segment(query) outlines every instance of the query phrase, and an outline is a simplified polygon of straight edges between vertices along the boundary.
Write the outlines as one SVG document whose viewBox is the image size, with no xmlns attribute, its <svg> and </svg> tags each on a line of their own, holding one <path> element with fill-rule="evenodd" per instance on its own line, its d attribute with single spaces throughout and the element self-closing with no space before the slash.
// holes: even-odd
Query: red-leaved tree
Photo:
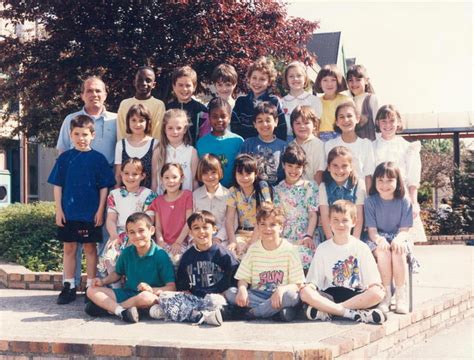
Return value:
<svg viewBox="0 0 474 360">
<path fill-rule="evenodd" d="M 82 105 L 79 96 L 81 79 L 92 74 L 102 76 L 109 88 L 108 109 L 116 110 L 121 100 L 133 95 L 132 82 L 136 67 L 149 64 L 158 71 L 156 96 L 165 100 L 170 94 L 170 72 L 177 66 L 190 65 L 198 72 L 200 82 L 207 82 L 213 69 L 219 63 L 226 62 L 235 66 L 239 74 L 239 90 L 246 90 L 244 77 L 248 64 L 260 56 L 267 55 L 288 61 L 298 59 L 310 64 L 314 59 L 313 54 L 308 53 L 305 46 L 311 35 L 318 28 L 318 23 L 298 18 L 288 18 L 285 3 L 275 0 L 244 1 L 218 0 L 174 1 L 86 1 L 5 0 L 0 15 L 14 24 L 21 24 L 27 21 L 36 21 L 39 35 L 23 41 L 13 33 L 0 40 L 0 71 L 7 76 L 0 83 L 0 103 L 7 104 L 5 119 L 10 119 L 16 114 L 18 99 L 21 99 L 20 122 L 15 127 L 45 143 L 53 143 L 65 115 Z"/>
</svg>

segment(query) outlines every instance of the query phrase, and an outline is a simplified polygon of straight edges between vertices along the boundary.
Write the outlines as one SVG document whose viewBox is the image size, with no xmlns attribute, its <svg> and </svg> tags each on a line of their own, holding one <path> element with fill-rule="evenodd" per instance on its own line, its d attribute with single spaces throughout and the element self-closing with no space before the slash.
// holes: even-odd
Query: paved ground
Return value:
<svg viewBox="0 0 474 360">
<path fill-rule="evenodd" d="M 83 312 L 83 297 L 79 297 L 74 304 L 59 306 L 55 303 L 57 292 L 45 291 L 0 289 L 0 339 L 38 341 L 42 340 L 117 343 L 130 345 L 149 344 L 192 346 L 220 346 L 224 348 L 228 346 L 266 350 L 291 349 L 295 346 L 315 346 L 318 341 L 351 329 L 357 329 L 366 325 L 342 321 L 335 321 L 326 323 L 301 321 L 290 324 L 283 324 L 263 321 L 250 324 L 246 322 L 229 322 L 218 328 L 192 326 L 188 324 L 170 323 L 148 320 L 132 325 L 126 324 L 114 317 L 92 319 Z M 461 289 L 472 288 L 473 282 L 473 263 L 474 247 L 449 245 L 445 246 L 417 246 L 416 253 L 422 265 L 421 273 L 415 276 L 415 304 Z"/>
<path fill-rule="evenodd" d="M 474 318 L 469 318 L 451 327 L 441 331 L 432 337 L 427 339 L 422 343 L 416 345 L 402 352 L 392 359 L 396 360 L 423 359 L 448 359 L 452 360 L 469 359 L 474 359 Z"/>
</svg>

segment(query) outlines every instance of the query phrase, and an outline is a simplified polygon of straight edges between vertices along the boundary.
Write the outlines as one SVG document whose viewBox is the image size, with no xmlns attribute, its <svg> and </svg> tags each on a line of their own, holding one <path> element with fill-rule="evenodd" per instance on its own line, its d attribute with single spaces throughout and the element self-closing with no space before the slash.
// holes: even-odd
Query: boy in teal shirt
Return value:
<svg viewBox="0 0 474 360">
<path fill-rule="evenodd" d="M 103 279 L 96 278 L 87 291 L 87 295 L 91 301 L 85 305 L 85 312 L 92 317 L 104 315 L 108 312 L 118 316 L 127 322 L 134 323 L 139 322 L 138 308 L 147 309 L 157 302 L 158 296 L 164 291 L 176 291 L 175 278 L 173 266 L 166 252 L 155 244 L 151 238 L 155 231 L 152 221 L 149 216 L 143 213 L 134 213 L 126 220 L 126 228 L 129 241 L 132 245 L 124 249 L 117 261 L 115 271 Z M 105 286 L 119 281 L 123 276 L 126 280 L 123 289 L 110 289 Z"/>
</svg>

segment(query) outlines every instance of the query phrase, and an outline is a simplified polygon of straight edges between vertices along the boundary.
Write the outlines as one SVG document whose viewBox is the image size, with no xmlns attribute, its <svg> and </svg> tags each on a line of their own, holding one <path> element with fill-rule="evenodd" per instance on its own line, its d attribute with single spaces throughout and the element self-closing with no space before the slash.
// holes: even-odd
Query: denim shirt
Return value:
<svg viewBox="0 0 474 360">
<path fill-rule="evenodd" d="M 104 110 L 99 117 L 90 116 L 83 107 L 80 111 L 70 114 L 65 118 L 61 127 L 56 148 L 62 152 L 73 148 L 73 145 L 70 139 L 70 123 L 73 118 L 79 115 L 85 115 L 89 116 L 94 120 L 95 136 L 90 147 L 104 155 L 110 165 L 113 166 L 115 158 L 115 148 L 117 140 L 117 131 L 116 124 L 117 114 Z"/>
<path fill-rule="evenodd" d="M 331 181 L 326 184 L 325 183 L 328 202 L 329 205 L 332 205 L 335 201 L 340 200 L 346 200 L 350 201 L 355 204 L 356 202 L 356 194 L 358 185 L 352 186 L 351 181 L 350 183 L 349 179 L 341 186 L 337 185 L 335 181 Z"/>
</svg>

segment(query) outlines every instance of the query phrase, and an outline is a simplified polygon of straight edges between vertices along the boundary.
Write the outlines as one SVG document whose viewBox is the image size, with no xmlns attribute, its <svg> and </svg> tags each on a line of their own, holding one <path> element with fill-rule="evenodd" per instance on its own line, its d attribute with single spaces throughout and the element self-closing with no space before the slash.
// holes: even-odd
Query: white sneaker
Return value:
<svg viewBox="0 0 474 360">
<path fill-rule="evenodd" d="M 387 313 L 390 311 L 390 306 L 392 298 L 390 286 L 389 289 L 386 289 L 386 293 L 384 298 L 380 304 L 379 302 L 378 308 L 383 312 L 386 314 Z"/>
<path fill-rule="evenodd" d="M 403 286 L 402 287 L 396 288 L 395 294 L 396 302 L 396 306 L 395 313 L 400 314 L 407 314 L 409 311 L 409 306 L 407 300 L 406 288 L 407 287 Z"/>
<path fill-rule="evenodd" d="M 308 320 L 315 320 L 328 321 L 332 320 L 332 316 L 327 313 L 319 310 L 311 306 L 304 304 L 307 305 L 303 307 L 304 312 Z"/>
<path fill-rule="evenodd" d="M 367 310 L 354 310 L 356 313 L 354 320 L 358 322 L 369 323 L 377 324 L 381 324 L 386 321 L 386 317 L 384 313 L 379 309 L 371 309 Z"/>
<path fill-rule="evenodd" d="M 160 320 L 165 319 L 165 315 L 161 308 L 159 304 L 154 304 L 149 310 L 149 316 L 154 319 Z"/>
<path fill-rule="evenodd" d="M 206 310 L 202 311 L 202 316 L 201 318 L 196 325 L 199 325 L 204 323 L 209 325 L 216 326 L 221 326 L 223 322 L 221 311 L 219 309 L 215 310 L 209 311 Z"/>
</svg>

